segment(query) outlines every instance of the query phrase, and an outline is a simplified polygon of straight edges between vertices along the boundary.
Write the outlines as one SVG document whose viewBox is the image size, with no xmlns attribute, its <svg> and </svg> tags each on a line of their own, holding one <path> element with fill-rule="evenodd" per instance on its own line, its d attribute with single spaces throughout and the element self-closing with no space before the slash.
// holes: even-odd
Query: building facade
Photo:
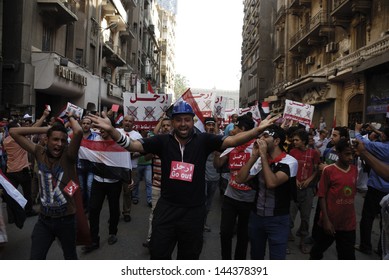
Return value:
<svg viewBox="0 0 389 280">
<path fill-rule="evenodd" d="M 174 97 L 175 73 L 175 40 L 176 36 L 175 32 L 176 28 L 176 15 L 177 5 L 176 1 L 163 1 L 158 5 L 159 21 L 159 25 L 161 32 L 160 40 L 159 43 L 161 51 L 160 70 L 160 93 L 172 94 Z"/>
<path fill-rule="evenodd" d="M 242 33 L 243 42 L 242 43 L 242 56 L 241 60 L 242 68 L 242 73 L 240 85 L 240 94 L 239 103 L 242 108 L 254 105 L 259 100 L 263 100 L 268 96 L 268 92 L 271 87 L 273 80 L 273 65 L 272 61 L 273 51 L 273 32 L 272 18 L 274 13 L 276 2 L 275 0 L 244 0 L 244 17 Z"/>
<path fill-rule="evenodd" d="M 161 49 L 160 45 L 160 33 L 158 29 L 159 16 L 156 1 L 150 0 L 34 0 L 30 1 L 16 0 L 0 0 L 3 8 L 2 51 L 3 64 L 2 73 L 0 115 L 5 116 L 16 116 L 26 114 L 41 114 L 46 104 L 51 105 L 53 111 L 58 112 L 69 102 L 91 111 L 110 109 L 113 104 L 123 105 L 123 93 L 127 91 L 140 93 L 147 92 L 147 80 L 156 89 L 160 88 L 161 75 L 160 68 Z"/>
<path fill-rule="evenodd" d="M 305 0 L 277 0 L 275 9 L 272 17 L 274 50 L 273 57 L 274 80 L 268 91 L 268 96 L 263 100 L 269 102 L 271 111 L 276 112 L 283 112 L 285 98 L 313 105 L 315 109 L 313 123 L 316 127 L 322 115 L 328 125 L 335 121 L 336 125 L 352 126 L 357 121 L 362 122 L 373 121 L 383 123 L 387 123 L 386 113 L 389 102 L 389 77 L 389 2 L 380 0 L 321 0 L 317 1 Z"/>
</svg>

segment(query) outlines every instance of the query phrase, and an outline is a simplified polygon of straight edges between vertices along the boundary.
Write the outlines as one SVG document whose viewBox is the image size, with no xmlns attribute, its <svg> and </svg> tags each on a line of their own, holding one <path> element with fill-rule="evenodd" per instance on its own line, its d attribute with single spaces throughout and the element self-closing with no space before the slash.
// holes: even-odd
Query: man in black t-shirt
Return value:
<svg viewBox="0 0 389 280">
<path fill-rule="evenodd" d="M 258 127 L 235 136 L 224 136 L 206 133 L 197 133 L 194 128 L 194 113 L 192 107 L 184 101 L 178 101 L 174 107 L 172 113 L 172 119 L 173 133 L 165 135 L 156 135 L 152 137 L 135 141 L 117 132 L 111 125 L 108 119 L 91 115 L 89 116 L 98 128 L 102 128 L 109 132 L 114 140 L 120 145 L 132 152 L 151 153 L 155 154 L 161 158 L 162 175 L 161 180 L 161 196 L 155 209 L 152 226 L 153 230 L 150 245 L 151 259 L 171 259 L 171 255 L 178 242 L 177 259 L 198 259 L 202 249 L 204 221 L 206 211 L 205 206 L 205 165 L 208 155 L 213 151 L 240 145 L 256 137 L 279 117 L 265 118 Z"/>
</svg>

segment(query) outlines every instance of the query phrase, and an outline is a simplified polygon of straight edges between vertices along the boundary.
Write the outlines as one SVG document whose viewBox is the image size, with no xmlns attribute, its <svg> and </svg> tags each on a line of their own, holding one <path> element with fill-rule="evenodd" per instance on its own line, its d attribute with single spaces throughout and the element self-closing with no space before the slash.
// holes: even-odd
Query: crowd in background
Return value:
<svg viewBox="0 0 389 280">
<path fill-rule="evenodd" d="M 289 251 L 288 242 L 298 237 L 301 252 L 309 255 L 311 259 L 322 259 L 325 251 L 335 242 L 339 259 L 355 259 L 355 249 L 367 254 L 378 253 L 383 259 L 388 253 L 387 243 L 371 244 L 372 225 L 377 215 L 381 215 L 383 234 L 388 226 L 385 216 L 388 203 L 380 205 L 389 191 L 389 182 L 376 167 L 380 162 L 389 165 L 389 127 L 379 124 L 356 124 L 352 130 L 348 127 L 328 127 L 321 118 L 317 126 L 307 126 L 287 120 L 266 125 L 257 136 L 244 143 L 228 149 L 219 149 L 221 142 L 207 156 L 204 168 L 205 192 L 205 206 L 203 228 L 204 234 L 212 230 L 220 231 L 221 259 L 246 259 L 249 248 L 251 259 L 264 259 L 268 245 L 269 259 L 285 259 Z M 88 219 L 90 239 L 83 248 L 83 253 L 87 254 L 99 248 L 100 240 L 99 230 L 101 210 L 106 197 L 109 205 L 109 229 L 108 244 L 112 245 L 117 242 L 118 223 L 121 215 L 126 223 L 131 221 L 131 207 L 143 201 L 150 207 L 149 231 L 142 246 L 149 248 L 153 233 L 153 214 L 164 187 L 161 177 L 165 169 L 160 157 L 148 149 L 141 153 L 132 151 L 130 143 L 160 135 L 175 135 L 181 129 L 175 118 L 161 117 L 157 125 L 152 131 L 135 129 L 135 118 L 126 115 L 121 123 L 115 124 L 112 111 L 107 113 L 110 124 L 120 132 L 121 138 L 116 140 L 111 131 L 94 124 L 95 118 L 68 115 L 61 119 L 53 117 L 46 109 L 36 123 L 28 113 L 19 119 L 3 119 L 0 125 L 0 166 L 3 173 L 16 188 L 20 186 L 27 203 L 24 209 L 26 218 L 39 215 L 39 221 L 34 229 L 31 258 L 45 259 L 51 244 L 40 240 L 36 236 L 60 236 L 65 259 L 76 259 L 75 239 L 64 238 L 57 232 L 43 233 L 42 227 L 61 217 L 61 225 L 68 222 L 66 218 L 76 213 L 69 211 L 69 204 L 75 206 L 83 205 L 83 213 Z M 75 156 L 75 165 L 62 168 L 75 168 L 77 176 L 71 176 L 72 172 L 63 172 L 79 185 L 82 194 L 82 205 L 64 195 L 61 201 L 68 207 L 59 214 L 50 212 L 50 203 L 46 205 L 42 172 L 42 165 L 48 165 L 53 158 L 62 158 L 62 153 L 68 152 L 65 148 L 47 147 L 52 129 L 62 125 L 67 147 L 73 142 L 74 151 L 78 151 L 83 139 L 90 141 L 114 141 L 126 148 L 131 159 L 130 179 L 126 181 L 116 177 L 96 172 L 94 168 Z M 217 135 L 220 142 L 229 137 L 254 130 L 258 125 L 249 114 L 244 116 L 232 115 L 230 123 L 225 127 L 220 127 L 220 122 L 215 118 L 206 118 L 204 122 L 206 133 Z M 0 214 L 0 246 L 7 244 L 6 224 L 20 223 L 20 219 L 7 204 L 7 211 Z M 207 219 L 216 190 L 223 195 L 220 224 L 208 224 Z M 360 225 L 360 243 L 356 245 L 356 218 L 354 201 L 357 191 L 365 196 Z M 21 143 L 10 135 L 10 130 L 17 127 L 31 128 L 31 130 L 15 130 L 23 139 Z M 139 190 L 141 181 L 145 181 L 146 197 L 141 199 Z M 47 157 L 41 158 L 34 145 L 42 147 L 42 151 L 49 151 Z M 201 251 L 197 255 L 186 254 L 182 258 L 197 258 Z M 7 201 L 3 192 L 0 197 L 0 204 Z M 234 250 L 232 240 L 236 234 L 237 241 Z M 294 224 L 299 213 L 300 225 Z M 313 206 L 314 196 L 318 197 L 317 204 Z M 297 225 L 295 237 L 291 230 Z M 185 111 L 176 115 L 192 114 Z M 44 204 L 38 211 L 37 204 Z M 24 138 L 35 145 L 24 142 Z"/>
</svg>

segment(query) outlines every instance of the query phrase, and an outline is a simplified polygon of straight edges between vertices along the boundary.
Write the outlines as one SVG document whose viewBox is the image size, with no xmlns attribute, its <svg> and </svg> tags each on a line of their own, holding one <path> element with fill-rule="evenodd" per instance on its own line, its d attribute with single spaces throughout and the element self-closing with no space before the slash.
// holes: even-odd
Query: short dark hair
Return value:
<svg viewBox="0 0 389 280">
<path fill-rule="evenodd" d="M 336 151 L 337 153 L 341 153 L 342 152 L 348 148 L 352 149 L 351 148 L 351 146 L 348 140 L 349 139 L 344 139 L 342 138 L 335 146 Z"/>
<path fill-rule="evenodd" d="M 279 138 L 280 140 L 279 146 L 281 150 L 284 150 L 283 146 L 286 138 L 286 135 L 284 129 L 283 129 L 279 126 L 275 124 L 273 124 L 264 130 L 264 133 L 268 133 L 274 138 Z"/>
<path fill-rule="evenodd" d="M 335 127 L 334 130 L 339 131 L 340 137 L 348 138 L 348 132 L 347 128 L 339 126 L 337 127 Z"/>
<path fill-rule="evenodd" d="M 204 120 L 204 124 L 211 123 L 216 123 L 214 118 L 210 117 L 206 117 Z"/>
<path fill-rule="evenodd" d="M 292 135 L 292 137 L 296 136 L 300 138 L 305 144 L 306 145 L 308 144 L 309 138 L 309 133 L 304 129 L 299 129 L 295 131 Z"/>
<path fill-rule="evenodd" d="M 293 137 L 294 132 L 299 129 L 300 129 L 300 128 L 296 126 L 293 126 L 289 127 L 286 131 L 286 136 L 289 138 Z"/>
<path fill-rule="evenodd" d="M 254 122 L 250 117 L 246 115 L 242 115 L 237 118 L 237 123 L 235 125 L 241 129 L 245 128 L 246 131 L 251 130 L 254 126 Z"/>
<path fill-rule="evenodd" d="M 49 138 L 52 134 L 53 132 L 58 131 L 63 132 L 63 133 L 67 134 L 67 130 L 66 129 L 63 125 L 58 122 L 56 122 L 47 132 L 47 137 Z"/>
</svg>

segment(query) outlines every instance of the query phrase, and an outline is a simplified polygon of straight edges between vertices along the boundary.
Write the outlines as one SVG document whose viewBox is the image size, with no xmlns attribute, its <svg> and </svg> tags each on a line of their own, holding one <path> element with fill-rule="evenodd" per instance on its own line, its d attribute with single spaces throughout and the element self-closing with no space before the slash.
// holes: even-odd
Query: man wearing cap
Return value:
<svg viewBox="0 0 389 280">
<path fill-rule="evenodd" d="M 256 137 L 279 117 L 265 118 L 258 127 L 238 135 L 226 137 L 207 133 L 197 133 L 194 129 L 194 113 L 192 107 L 184 101 L 179 101 L 174 105 L 172 113 L 172 122 L 173 130 L 171 134 L 161 134 L 148 138 L 133 141 L 113 128 L 106 117 L 89 116 L 98 128 L 102 128 L 109 132 L 117 143 L 132 152 L 151 153 L 158 155 L 161 159 L 162 170 L 161 183 L 161 196 L 154 211 L 154 216 L 152 224 L 153 230 L 150 243 L 151 259 L 170 259 L 175 246 L 178 244 L 177 259 L 198 259 L 202 250 L 204 221 L 206 211 L 205 206 L 205 165 L 208 155 L 213 151 L 235 146 L 242 144 Z"/>
<path fill-rule="evenodd" d="M 373 222 L 377 214 L 381 212 L 380 202 L 383 197 L 389 193 L 389 182 L 385 180 L 377 174 L 375 170 L 371 168 L 367 183 L 368 189 L 365 197 L 360 224 L 360 244 L 355 247 L 358 250 L 363 253 L 368 254 L 372 254 L 371 234 Z M 362 141 L 367 151 L 369 152 L 379 160 L 389 165 L 389 127 L 385 128 L 380 134 L 381 142 L 374 142 L 364 138 L 360 133 L 363 124 L 355 124 L 356 139 Z M 378 252 L 381 256 L 382 251 L 381 242 L 381 237 L 378 246 Z"/>
<path fill-rule="evenodd" d="M 250 254 L 252 259 L 264 259 L 266 250 L 267 242 L 269 245 L 269 259 L 285 259 L 286 255 L 290 221 L 289 214 L 291 195 L 292 188 L 296 188 L 296 177 L 298 168 L 298 164 L 297 160 L 283 151 L 283 145 L 286 137 L 284 130 L 276 125 L 272 125 L 264 131 L 254 145 L 251 156 L 247 163 L 240 170 L 236 178 L 236 183 L 241 183 L 248 182 L 255 177 L 258 181 L 257 185 L 258 191 L 255 203 L 256 207 L 251 213 L 248 227 L 251 250 Z"/>
</svg>

